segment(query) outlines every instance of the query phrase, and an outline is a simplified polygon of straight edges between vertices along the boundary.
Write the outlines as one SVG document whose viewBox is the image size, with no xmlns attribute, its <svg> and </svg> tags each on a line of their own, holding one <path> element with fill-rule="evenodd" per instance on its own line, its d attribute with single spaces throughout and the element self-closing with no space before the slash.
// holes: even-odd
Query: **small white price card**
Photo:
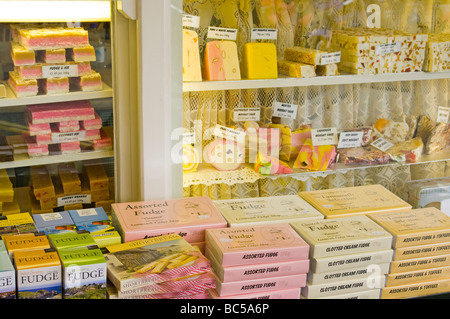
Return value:
<svg viewBox="0 0 450 319">
<path fill-rule="evenodd" d="M 47 222 L 52 221 L 59 220 L 63 219 L 61 214 L 57 212 L 55 213 L 49 213 L 43 214 L 41 215 L 43 220 Z"/>
<path fill-rule="evenodd" d="M 47 66 L 42 66 L 43 79 L 44 78 L 51 78 L 70 77 L 77 77 L 78 75 L 78 65 L 49 65 Z"/>
<path fill-rule="evenodd" d="M 338 146 L 339 149 L 344 148 L 356 148 L 361 146 L 363 138 L 364 133 L 362 132 L 343 132 L 340 134 Z"/>
<path fill-rule="evenodd" d="M 194 144 L 195 142 L 195 132 L 187 132 L 182 134 L 183 142 L 184 145 L 189 144 Z"/>
<path fill-rule="evenodd" d="M 437 123 L 447 123 L 449 122 L 450 114 L 450 108 L 446 107 L 440 107 L 438 108 Z"/>
<path fill-rule="evenodd" d="M 298 106 L 294 104 L 275 102 L 274 107 L 273 117 L 277 117 L 291 119 L 296 119 L 297 117 Z"/>
<path fill-rule="evenodd" d="M 219 138 L 223 138 L 232 141 L 236 142 L 239 144 L 245 144 L 245 140 L 246 134 L 245 132 L 226 127 L 220 125 L 216 125 L 214 129 L 213 135 Z"/>
<path fill-rule="evenodd" d="M 337 132 L 337 128 L 333 127 L 329 128 L 313 129 L 311 130 L 311 134 L 312 142 L 313 146 L 330 145 L 334 145 L 338 144 Z"/>
<path fill-rule="evenodd" d="M 235 41 L 237 38 L 237 29 L 224 28 L 214 27 L 209 27 L 207 36 L 209 39 L 228 40 Z"/>
<path fill-rule="evenodd" d="M 91 204 L 91 194 L 82 194 L 78 195 L 73 195 L 61 197 L 57 198 L 57 206 L 60 207 L 68 205 L 77 204 Z"/>
<path fill-rule="evenodd" d="M 340 63 L 341 61 L 341 52 L 331 52 L 333 53 L 326 54 L 321 57 L 321 65 L 324 65 L 336 63 Z"/>
<path fill-rule="evenodd" d="M 277 29 L 257 28 L 253 28 L 251 34 L 251 39 L 252 41 L 261 40 L 277 40 L 278 34 Z"/>
<path fill-rule="evenodd" d="M 394 146 L 394 144 L 389 141 L 386 140 L 382 138 L 378 138 L 378 139 L 371 143 L 371 145 L 380 150 L 384 152 L 385 152 Z"/>
<path fill-rule="evenodd" d="M 72 142 L 81 141 L 86 139 L 86 131 L 79 131 L 75 132 L 64 132 L 52 133 L 52 142 L 55 143 L 59 143 Z"/>
<path fill-rule="evenodd" d="M 235 122 L 256 121 L 260 121 L 261 113 L 261 108 L 257 107 L 259 108 L 235 108 L 233 111 L 233 118 Z"/>
<path fill-rule="evenodd" d="M 400 52 L 401 50 L 401 42 L 393 42 L 395 43 L 390 43 L 378 45 L 375 48 L 375 54 L 378 55 L 385 55 L 391 53 Z"/>
<path fill-rule="evenodd" d="M 199 28 L 200 24 L 200 17 L 198 16 L 183 14 L 182 21 L 183 27 Z"/>
</svg>

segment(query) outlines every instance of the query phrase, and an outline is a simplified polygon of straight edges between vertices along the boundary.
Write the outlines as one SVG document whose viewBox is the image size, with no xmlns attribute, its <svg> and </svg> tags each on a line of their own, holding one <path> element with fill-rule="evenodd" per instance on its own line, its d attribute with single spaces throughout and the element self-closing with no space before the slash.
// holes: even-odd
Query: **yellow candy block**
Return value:
<svg viewBox="0 0 450 319">
<path fill-rule="evenodd" d="M 277 51 L 276 46 L 272 43 L 261 43 L 253 42 L 244 44 L 241 67 L 242 77 L 248 79 L 273 79 L 278 78 Z"/>
<path fill-rule="evenodd" d="M 183 81 L 187 82 L 192 81 L 202 81 L 202 77 L 200 61 L 199 47 L 198 36 L 196 32 L 191 30 L 184 29 L 183 32 Z"/>
<path fill-rule="evenodd" d="M 13 202 L 14 200 L 14 193 L 13 186 L 7 173 L 5 169 L 1 169 L 3 170 L 0 170 L 0 202 Z"/>
</svg>

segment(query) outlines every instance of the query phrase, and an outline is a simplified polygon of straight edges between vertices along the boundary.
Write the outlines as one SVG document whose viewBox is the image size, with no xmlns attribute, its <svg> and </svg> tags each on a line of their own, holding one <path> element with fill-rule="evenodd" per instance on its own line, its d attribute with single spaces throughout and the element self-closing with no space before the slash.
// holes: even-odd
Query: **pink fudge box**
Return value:
<svg viewBox="0 0 450 319">
<path fill-rule="evenodd" d="M 308 259 L 309 249 L 309 245 L 294 231 L 290 225 L 286 223 L 281 224 L 250 226 L 246 226 L 216 229 L 208 229 L 206 232 L 206 247 L 221 265 L 225 267 L 230 266 L 269 263 Z"/>
<path fill-rule="evenodd" d="M 300 288 L 305 287 L 306 283 L 306 274 L 297 274 L 299 275 L 284 276 L 250 280 L 234 282 L 227 282 L 229 283 L 222 282 L 216 278 L 216 286 L 215 290 L 219 296 L 227 296 L 239 294 L 251 293 L 265 291 L 273 291 L 294 288 Z"/>
<path fill-rule="evenodd" d="M 209 250 L 206 250 L 205 255 L 210 261 L 215 274 L 220 281 L 225 282 L 241 281 L 246 280 L 266 278 L 301 274 L 309 272 L 309 260 L 307 259 L 297 260 L 284 262 L 263 264 L 259 264 L 239 266 L 223 267 L 216 260 Z"/>
<path fill-rule="evenodd" d="M 300 299 L 301 288 L 293 288 L 291 289 L 287 289 L 271 291 L 265 291 L 252 293 L 242 294 L 231 295 L 222 297 L 218 295 L 215 289 L 208 289 L 209 299 L 286 299 Z"/>
<path fill-rule="evenodd" d="M 192 243 L 205 241 L 205 230 L 211 228 L 217 228 L 226 227 L 227 223 L 226 221 L 213 204 L 209 197 L 196 197 L 194 198 L 188 198 L 165 200 L 159 200 L 125 203 L 120 203 L 112 204 L 112 222 L 121 235 L 124 242 L 132 241 L 157 236 L 173 233 L 177 233 L 187 241 Z"/>
</svg>

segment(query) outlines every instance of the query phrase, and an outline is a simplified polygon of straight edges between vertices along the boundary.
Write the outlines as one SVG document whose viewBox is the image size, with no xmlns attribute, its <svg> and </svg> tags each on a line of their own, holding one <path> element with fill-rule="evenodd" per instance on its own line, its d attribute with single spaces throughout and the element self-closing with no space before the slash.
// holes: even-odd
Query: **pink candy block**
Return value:
<svg viewBox="0 0 450 319">
<path fill-rule="evenodd" d="M 274 263 L 289 261 L 308 259 L 309 251 L 309 246 L 292 228 L 288 223 L 281 224 L 233 227 L 229 228 L 209 229 L 206 232 L 206 246 L 214 256 L 219 264 L 225 267 L 242 265 Z"/>
<path fill-rule="evenodd" d="M 51 132 L 50 124 L 48 123 L 38 124 L 34 124 L 26 123 L 28 124 L 29 134 L 31 136 L 41 135 L 44 134 L 50 134 Z"/>
<path fill-rule="evenodd" d="M 114 225 L 121 235 L 124 242 L 126 242 L 173 233 L 178 233 L 187 241 L 191 243 L 198 242 L 203 242 L 205 238 L 205 230 L 209 228 L 215 228 L 226 227 L 227 223 L 214 205 L 209 197 L 198 197 L 194 198 L 187 198 L 167 200 L 159 200 L 112 204 L 112 219 Z"/>
<path fill-rule="evenodd" d="M 299 260 L 284 262 L 265 264 L 259 264 L 240 266 L 222 267 L 207 249 L 205 254 L 210 261 L 215 274 L 220 281 L 225 282 L 242 281 L 254 279 L 294 275 L 307 273 L 309 270 L 309 259 Z"/>
<path fill-rule="evenodd" d="M 53 123 L 66 121 L 95 119 L 95 112 L 91 104 L 87 99 L 82 101 L 73 101 L 56 103 L 52 103 L 36 105 L 31 105 L 27 107 L 25 112 L 27 118 L 31 124 Z"/>
<path fill-rule="evenodd" d="M 219 296 L 229 296 L 233 295 L 266 291 L 277 291 L 285 289 L 297 288 L 301 288 L 306 286 L 306 274 L 299 274 L 297 275 L 285 276 L 251 280 L 242 281 L 234 282 L 222 282 L 216 278 L 216 291 Z"/>
<path fill-rule="evenodd" d="M 111 149 L 112 147 L 112 141 L 111 139 L 106 133 L 103 129 L 100 130 L 101 138 L 97 140 L 92 141 L 94 142 L 93 143 L 94 150 L 102 150 Z"/>
<path fill-rule="evenodd" d="M 59 151 L 63 154 L 69 154 L 78 153 L 81 151 L 80 146 L 80 142 L 67 142 L 63 143 L 60 143 L 59 146 Z"/>
<path fill-rule="evenodd" d="M 79 131 L 80 129 L 80 122 L 76 120 L 72 121 L 65 121 L 51 124 L 52 130 L 54 132 L 72 132 Z"/>
<path fill-rule="evenodd" d="M 300 299 L 301 288 L 292 288 L 288 289 L 269 291 L 264 291 L 244 294 L 228 295 L 223 297 L 218 295 L 215 289 L 209 289 L 208 291 L 210 299 Z"/>
<path fill-rule="evenodd" d="M 49 152 L 48 145 L 44 144 L 43 145 L 33 144 L 27 144 L 28 151 L 28 155 L 31 157 L 45 156 L 49 155 Z"/>
<path fill-rule="evenodd" d="M 80 123 L 82 127 L 86 130 L 88 130 L 101 129 L 102 125 L 102 120 L 98 114 L 95 114 L 95 119 L 91 120 L 85 120 Z"/>
</svg>

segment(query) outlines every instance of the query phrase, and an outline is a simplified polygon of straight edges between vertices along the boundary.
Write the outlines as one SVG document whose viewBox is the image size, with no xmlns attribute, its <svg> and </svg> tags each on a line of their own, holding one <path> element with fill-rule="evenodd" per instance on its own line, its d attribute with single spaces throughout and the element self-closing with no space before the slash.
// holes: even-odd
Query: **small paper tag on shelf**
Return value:
<svg viewBox="0 0 450 319">
<path fill-rule="evenodd" d="M 73 195 L 61 197 L 57 198 L 57 206 L 60 207 L 68 205 L 81 204 L 91 204 L 91 194 L 81 194 L 77 195 Z"/>
<path fill-rule="evenodd" d="M 371 143 L 371 145 L 380 150 L 384 152 L 385 152 L 394 146 L 394 144 L 382 138 L 378 138 L 378 139 Z"/>
<path fill-rule="evenodd" d="M 228 40 L 235 41 L 237 38 L 237 29 L 224 28 L 214 27 L 209 27 L 207 36 L 209 39 Z"/>
<path fill-rule="evenodd" d="M 392 43 L 382 44 L 375 46 L 375 54 L 378 55 L 385 55 L 391 53 L 400 52 L 401 50 L 401 42 L 394 42 Z"/>
<path fill-rule="evenodd" d="M 450 108 L 446 107 L 444 107 L 440 106 L 438 109 L 437 119 L 437 123 L 447 123 L 449 122 L 450 114 Z"/>
<path fill-rule="evenodd" d="M 298 106 L 294 104 L 275 102 L 274 108 L 273 117 L 277 117 L 289 119 L 296 119 L 297 117 Z"/>
<path fill-rule="evenodd" d="M 345 148 L 356 148 L 361 146 L 363 138 L 364 133 L 362 132 L 342 132 L 339 138 L 338 149 Z"/>
<path fill-rule="evenodd" d="M 278 32 L 277 29 L 259 28 L 253 28 L 251 34 L 251 39 L 252 41 L 261 40 L 277 40 L 278 36 Z"/>
<path fill-rule="evenodd" d="M 334 145 L 338 144 L 337 132 L 337 128 L 334 127 L 330 128 L 312 129 L 311 131 L 312 145 L 314 146 L 329 145 Z"/>
<path fill-rule="evenodd" d="M 86 131 L 79 131 L 75 132 L 66 132 L 52 133 L 52 142 L 55 143 L 59 143 L 72 142 L 81 141 L 86 139 Z"/>
<path fill-rule="evenodd" d="M 341 52 L 333 52 L 322 56 L 321 59 L 321 65 L 324 65 L 336 63 L 340 63 L 341 61 Z"/>
<path fill-rule="evenodd" d="M 233 116 L 234 122 L 256 121 L 260 121 L 261 115 L 261 108 L 257 107 L 259 108 L 235 108 L 233 111 Z"/>
<path fill-rule="evenodd" d="M 246 134 L 245 132 L 226 127 L 220 125 L 216 125 L 214 129 L 213 135 L 219 138 L 224 138 L 224 139 L 236 142 L 239 144 L 245 144 L 245 140 Z"/>
<path fill-rule="evenodd" d="M 200 25 L 200 17 L 198 16 L 186 14 L 183 14 L 182 21 L 183 27 L 189 27 L 198 29 Z"/>
<path fill-rule="evenodd" d="M 78 75 L 78 65 L 74 64 L 75 65 L 54 65 L 42 66 L 42 70 L 43 78 L 50 78 L 71 77 L 77 77 Z"/>
<path fill-rule="evenodd" d="M 183 143 L 184 145 L 189 144 L 195 144 L 195 132 L 187 132 L 182 134 L 183 139 Z"/>
</svg>

